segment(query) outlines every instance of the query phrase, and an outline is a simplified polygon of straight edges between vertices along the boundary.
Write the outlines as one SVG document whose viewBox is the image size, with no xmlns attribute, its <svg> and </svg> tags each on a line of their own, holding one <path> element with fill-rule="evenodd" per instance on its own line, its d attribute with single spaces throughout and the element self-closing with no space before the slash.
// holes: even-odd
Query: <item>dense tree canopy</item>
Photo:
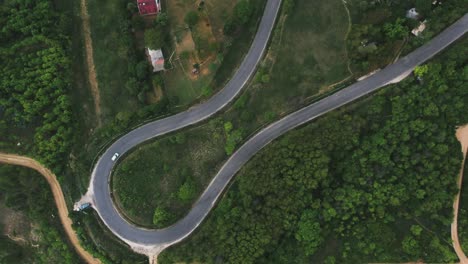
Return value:
<svg viewBox="0 0 468 264">
<path fill-rule="evenodd" d="M 389 87 L 383 92 L 358 104 L 350 110 L 332 114 L 302 129 L 293 132 L 268 146 L 243 169 L 226 195 L 206 222 L 191 240 L 165 252 L 160 257 L 161 264 L 182 261 L 240 263 L 342 263 L 423 261 L 444 263 L 456 261 L 447 230 L 452 220 L 451 206 L 456 189 L 456 179 L 461 161 L 460 149 L 454 135 L 456 125 L 468 123 L 466 77 L 458 73 L 466 71 L 466 56 L 459 56 L 468 52 L 465 40 L 447 53 L 440 59 L 423 66 L 427 71 L 421 80 L 411 77 L 400 84 Z"/>
<path fill-rule="evenodd" d="M 66 45 L 68 45 L 68 38 L 62 32 L 66 19 L 54 13 L 51 1 L 9 1 L 9 4 L 0 6 L 0 57 L 2 62 L 0 66 L 0 134 L 6 136 L 16 127 L 20 128 L 29 127 L 35 128 L 34 141 L 35 145 L 34 150 L 39 159 L 49 166 L 56 168 L 62 166 L 70 147 L 70 139 L 72 135 L 73 124 L 70 99 L 66 94 L 70 88 L 69 73 L 69 60 L 66 54 Z M 58 25 L 56 21 L 62 21 Z"/>
</svg>

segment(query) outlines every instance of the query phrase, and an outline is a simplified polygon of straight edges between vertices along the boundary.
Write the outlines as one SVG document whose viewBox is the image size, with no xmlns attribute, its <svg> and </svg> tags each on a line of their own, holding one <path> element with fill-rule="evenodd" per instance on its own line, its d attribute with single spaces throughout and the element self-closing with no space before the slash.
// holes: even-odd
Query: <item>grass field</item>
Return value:
<svg viewBox="0 0 468 264">
<path fill-rule="evenodd" d="M 192 202 L 203 189 L 213 173 L 217 170 L 219 165 L 218 161 L 225 157 L 224 151 L 218 147 L 224 144 L 224 133 L 218 124 L 223 120 L 215 119 L 201 127 L 194 128 L 176 135 L 170 135 L 160 139 L 155 142 L 141 147 L 130 154 L 116 167 L 116 174 L 112 183 L 114 194 L 120 208 L 130 220 L 149 227 L 153 227 L 152 220 L 153 213 L 156 207 L 163 207 L 174 215 L 171 222 L 178 219 L 191 207 Z M 190 191 L 189 199 L 180 196 L 180 190 L 184 183 L 188 184 Z M 208 129 L 212 134 L 199 133 Z M 185 152 L 186 148 L 192 151 Z"/>
<path fill-rule="evenodd" d="M 113 187 L 119 206 L 132 221 L 147 226 L 151 225 L 153 212 L 157 206 L 164 206 L 174 217 L 168 224 L 184 214 L 209 182 L 217 168 L 226 159 L 225 144 L 234 136 L 237 144 L 261 126 L 270 122 L 282 115 L 299 107 L 327 89 L 329 85 L 341 81 L 349 76 L 344 38 L 348 27 L 348 20 L 342 2 L 338 0 L 316 3 L 304 1 L 297 1 L 297 5 L 288 17 L 282 16 L 275 31 L 270 51 L 264 60 L 257 76 L 248 87 L 244 94 L 224 113 L 222 119 L 203 124 L 195 129 L 191 129 L 177 133 L 173 136 L 186 138 L 186 143 L 179 145 L 169 144 L 170 138 L 159 139 L 140 148 L 124 159 L 117 169 L 114 179 Z M 177 200 L 177 192 L 185 182 L 186 178 L 193 180 L 196 194 L 187 201 Z M 234 125 L 232 131 L 226 132 L 224 126 L 228 121 Z"/>
<path fill-rule="evenodd" d="M 222 65 L 227 64 L 231 74 L 236 67 L 247 50 L 249 45 L 237 47 L 227 45 L 232 42 L 232 37 L 224 36 L 223 29 L 226 20 L 230 16 L 237 1 L 212 0 L 206 1 L 202 9 L 197 11 L 199 1 L 191 0 L 177 0 L 173 1 L 166 1 L 167 11 L 171 28 L 171 38 L 174 44 L 170 52 L 170 69 L 163 74 L 166 88 L 166 94 L 176 106 L 185 107 L 202 98 L 205 87 L 219 88 L 213 81 L 218 74 L 218 70 Z M 191 11 L 196 11 L 200 19 L 197 24 L 189 29 L 184 20 L 185 15 Z M 236 41 L 245 41 L 249 44 L 254 32 L 245 30 L 240 35 L 236 37 Z M 252 2 L 256 9 L 260 9 L 265 2 L 264 0 L 256 0 Z M 223 61 L 223 56 L 233 56 L 229 53 L 235 53 L 236 60 Z M 256 12 L 252 17 L 252 24 L 255 25 L 260 13 Z M 199 65 L 198 74 L 191 73 L 195 64 Z M 228 76 L 223 75 L 223 83 Z"/>
<path fill-rule="evenodd" d="M 128 79 L 128 65 L 125 45 L 120 41 L 122 37 L 121 25 L 126 19 L 126 11 L 125 7 L 126 3 L 121 1 L 104 0 L 102 1 L 88 1 L 88 12 L 90 16 L 91 32 L 91 36 L 93 43 L 94 60 L 96 68 L 98 82 L 101 98 L 101 104 L 103 121 L 113 119 L 118 112 L 127 111 L 134 111 L 139 107 L 136 96 L 130 96 L 125 88 L 125 84 Z"/>
</svg>

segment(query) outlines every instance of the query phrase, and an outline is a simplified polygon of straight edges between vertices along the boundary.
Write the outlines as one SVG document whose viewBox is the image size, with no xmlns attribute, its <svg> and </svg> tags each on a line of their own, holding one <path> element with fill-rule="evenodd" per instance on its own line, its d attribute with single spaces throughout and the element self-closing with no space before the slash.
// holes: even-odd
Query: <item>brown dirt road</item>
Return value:
<svg viewBox="0 0 468 264">
<path fill-rule="evenodd" d="M 51 188 L 58 211 L 61 222 L 66 233 L 71 243 L 75 248 L 77 252 L 87 263 L 94 264 L 100 264 L 101 262 L 86 251 L 84 249 L 79 242 L 78 238 L 72 227 L 72 221 L 68 216 L 69 212 L 65 201 L 64 196 L 59 183 L 53 173 L 38 162 L 32 159 L 27 157 L 9 154 L 0 153 L 0 163 L 2 163 L 27 167 L 35 170 L 42 174 L 49 184 Z"/>
<path fill-rule="evenodd" d="M 88 77 L 93 98 L 98 126 L 101 126 L 101 115 L 100 100 L 100 96 L 95 68 L 93 53 L 92 38 L 91 39 L 90 22 L 89 15 L 87 11 L 86 0 L 81 0 L 81 14 L 85 45 L 86 54 L 86 58 L 88 73 Z"/>
<path fill-rule="evenodd" d="M 453 222 L 451 226 L 451 235 L 453 242 L 453 246 L 456 253 L 459 259 L 461 264 L 468 264 L 468 260 L 461 247 L 458 236 L 458 226 L 457 224 L 460 193 L 462 185 L 464 164 L 465 164 L 467 154 L 468 150 L 468 124 L 458 128 L 456 132 L 456 136 L 458 140 L 461 144 L 462 150 L 464 157 L 461 167 L 460 173 L 457 185 L 460 191 L 458 193 L 455 198 L 453 206 L 454 212 L 454 218 Z"/>
</svg>

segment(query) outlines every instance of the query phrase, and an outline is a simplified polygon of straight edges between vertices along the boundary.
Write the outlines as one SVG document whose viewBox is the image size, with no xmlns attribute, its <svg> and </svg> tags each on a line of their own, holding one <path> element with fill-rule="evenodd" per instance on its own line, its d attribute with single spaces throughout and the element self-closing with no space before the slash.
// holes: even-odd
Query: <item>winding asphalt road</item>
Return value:
<svg viewBox="0 0 468 264">
<path fill-rule="evenodd" d="M 270 142 L 288 131 L 335 109 L 353 101 L 391 83 L 397 82 L 408 75 L 414 67 L 423 63 L 465 34 L 468 29 L 468 14 L 423 46 L 377 73 L 336 93 L 287 116 L 263 129 L 250 139 L 233 154 L 220 170 L 187 215 L 175 224 L 167 228 L 158 230 L 151 230 L 137 227 L 127 222 L 118 212 L 113 203 L 110 193 L 110 181 L 112 170 L 115 164 L 111 159 L 114 153 L 124 154 L 139 144 L 150 139 L 190 125 L 206 119 L 224 107 L 238 94 L 254 72 L 266 48 L 282 0 L 269 0 L 267 4 L 255 38 L 249 51 L 239 69 L 223 90 L 206 102 L 179 114 L 144 125 L 132 131 L 115 141 L 104 153 L 99 159 L 94 168 L 88 192 L 92 197 L 93 206 L 103 221 L 110 230 L 121 239 L 132 245 L 149 245 L 164 248 L 183 239 L 193 232 L 208 214 L 230 181 L 245 163 Z"/>
</svg>

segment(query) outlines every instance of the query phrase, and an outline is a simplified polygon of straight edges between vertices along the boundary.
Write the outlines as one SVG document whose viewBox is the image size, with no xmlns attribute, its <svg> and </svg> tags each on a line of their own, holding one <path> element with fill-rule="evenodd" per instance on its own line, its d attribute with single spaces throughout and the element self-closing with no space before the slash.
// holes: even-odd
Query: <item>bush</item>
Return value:
<svg viewBox="0 0 468 264">
<path fill-rule="evenodd" d="M 146 47 L 155 50 L 155 49 L 159 49 L 163 46 L 164 42 L 164 36 L 162 31 L 157 28 L 152 28 L 147 30 L 146 29 L 144 36 L 144 40 Z"/>
<path fill-rule="evenodd" d="M 198 23 L 199 17 L 197 12 L 192 10 L 193 11 L 189 11 L 185 16 L 184 21 L 189 27 L 193 27 L 194 26 Z"/>
<path fill-rule="evenodd" d="M 172 216 L 166 209 L 161 207 L 157 207 L 155 210 L 153 217 L 153 223 L 156 227 L 161 228 L 165 226 L 172 218 Z"/>
<path fill-rule="evenodd" d="M 191 201 L 194 197 L 196 193 L 194 182 L 189 178 L 189 179 L 185 181 L 185 182 L 179 189 L 177 195 L 180 200 L 184 202 L 186 202 Z"/>
</svg>

